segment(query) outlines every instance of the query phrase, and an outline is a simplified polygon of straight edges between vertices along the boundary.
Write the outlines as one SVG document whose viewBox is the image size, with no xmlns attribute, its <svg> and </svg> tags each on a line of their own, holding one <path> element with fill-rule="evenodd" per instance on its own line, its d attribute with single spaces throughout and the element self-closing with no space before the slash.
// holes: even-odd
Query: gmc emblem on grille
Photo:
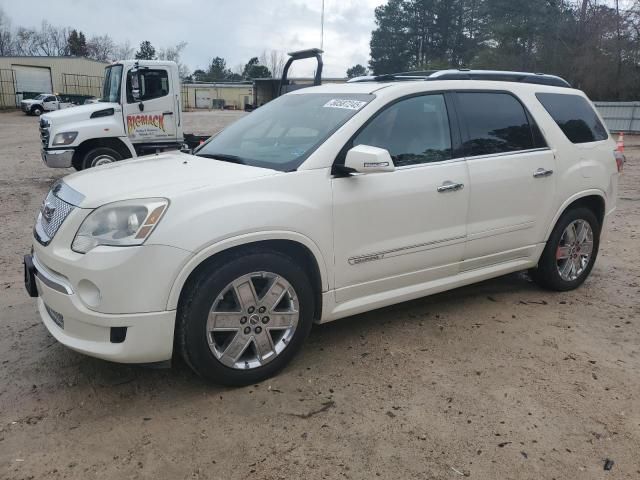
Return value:
<svg viewBox="0 0 640 480">
<path fill-rule="evenodd" d="M 48 202 L 43 202 L 43 204 L 41 208 L 41 212 L 44 219 L 49 223 L 50 223 L 53 218 L 56 209 L 53 205 Z"/>
</svg>

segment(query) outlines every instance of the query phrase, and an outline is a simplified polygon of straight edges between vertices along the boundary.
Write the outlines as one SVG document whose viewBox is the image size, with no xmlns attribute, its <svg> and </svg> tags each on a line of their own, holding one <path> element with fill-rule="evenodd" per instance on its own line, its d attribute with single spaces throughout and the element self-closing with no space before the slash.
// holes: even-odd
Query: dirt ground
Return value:
<svg viewBox="0 0 640 480">
<path fill-rule="evenodd" d="M 113 364 L 79 355 L 58 344 L 40 322 L 34 301 L 24 293 L 21 260 L 29 250 L 35 213 L 51 182 L 70 172 L 48 169 L 40 163 L 37 119 L 17 113 L 0 115 L 0 479 L 286 479 L 290 478 L 407 479 L 611 479 L 640 478 L 640 150 L 629 150 L 615 222 L 590 278 L 576 291 L 561 294 L 541 291 L 521 273 L 316 327 L 301 354 L 278 377 L 248 388 L 230 389 L 207 385 L 179 362 L 166 371 Z M 211 131 L 241 115 L 227 112 L 185 114 L 186 130 Z M 615 461 L 610 471 L 603 470 L 606 458 Z"/>
</svg>

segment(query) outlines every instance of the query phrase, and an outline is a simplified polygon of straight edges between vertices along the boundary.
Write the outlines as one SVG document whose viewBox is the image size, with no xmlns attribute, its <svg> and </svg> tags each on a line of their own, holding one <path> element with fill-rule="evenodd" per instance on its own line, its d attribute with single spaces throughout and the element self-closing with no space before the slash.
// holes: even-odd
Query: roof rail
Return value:
<svg viewBox="0 0 640 480">
<path fill-rule="evenodd" d="M 557 76 L 540 73 L 520 72 L 510 71 L 488 70 L 451 69 L 449 70 L 406 72 L 374 76 L 358 77 L 351 79 L 347 82 L 369 82 L 373 81 L 382 82 L 394 81 L 423 80 L 429 81 L 442 80 L 483 80 L 516 82 L 537 84 L 571 88 L 571 85 L 564 79 Z"/>
</svg>

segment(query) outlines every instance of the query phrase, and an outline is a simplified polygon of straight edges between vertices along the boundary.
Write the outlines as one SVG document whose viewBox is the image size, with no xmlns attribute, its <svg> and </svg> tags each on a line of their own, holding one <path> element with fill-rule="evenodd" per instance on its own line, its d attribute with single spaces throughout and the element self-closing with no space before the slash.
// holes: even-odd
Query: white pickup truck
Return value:
<svg viewBox="0 0 640 480">
<path fill-rule="evenodd" d="M 69 102 L 63 102 L 59 96 L 50 94 L 40 94 L 34 98 L 21 101 L 21 110 L 26 114 L 39 116 L 44 112 L 48 112 L 68 108 L 74 106 L 74 104 Z"/>
<path fill-rule="evenodd" d="M 193 148 L 206 137 L 184 134 L 181 109 L 180 83 L 177 65 L 170 61 L 118 61 L 105 68 L 105 73 L 102 97 L 98 103 L 82 105 L 72 109 L 53 112 L 42 115 L 40 119 L 40 130 L 42 145 L 42 158 L 47 166 L 55 168 L 67 168 L 72 166 L 79 170 L 145 154 L 181 148 L 185 144 Z"/>
</svg>

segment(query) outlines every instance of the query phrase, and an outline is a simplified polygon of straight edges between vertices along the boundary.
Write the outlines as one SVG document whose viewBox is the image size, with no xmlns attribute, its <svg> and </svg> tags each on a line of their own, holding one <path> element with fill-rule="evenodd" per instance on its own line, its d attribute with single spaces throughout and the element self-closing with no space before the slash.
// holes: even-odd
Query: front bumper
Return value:
<svg viewBox="0 0 640 480">
<path fill-rule="evenodd" d="M 48 167 L 53 168 L 68 168 L 72 166 L 72 162 L 74 151 L 73 149 L 58 150 L 46 149 L 42 149 L 41 154 L 42 160 Z"/>
<path fill-rule="evenodd" d="M 153 363 L 167 361 L 172 357 L 175 317 L 176 311 L 166 311 L 130 314 L 105 314 L 88 309 L 64 277 L 49 270 L 35 257 L 27 256 L 33 259 L 32 265 L 38 299 L 38 309 L 43 322 L 52 335 L 62 344 L 80 353 L 106 360 L 123 363 Z"/>
</svg>

